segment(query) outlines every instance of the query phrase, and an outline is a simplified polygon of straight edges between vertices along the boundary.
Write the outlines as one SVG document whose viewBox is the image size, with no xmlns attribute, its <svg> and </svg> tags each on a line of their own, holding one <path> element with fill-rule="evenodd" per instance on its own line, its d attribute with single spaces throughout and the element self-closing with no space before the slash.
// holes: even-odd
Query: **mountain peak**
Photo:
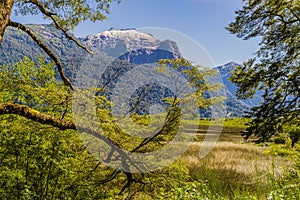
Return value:
<svg viewBox="0 0 300 200">
<path fill-rule="evenodd" d="M 85 67 L 85 62 L 95 62 L 101 73 L 103 71 L 108 74 L 101 75 L 101 80 L 104 81 L 116 75 L 125 73 L 133 67 L 138 67 L 133 64 L 139 65 L 143 64 L 154 63 L 161 59 L 170 59 L 180 57 L 180 51 L 178 46 L 175 41 L 169 40 L 163 40 L 156 38 L 150 34 L 142 33 L 135 29 L 123 29 L 117 30 L 113 28 L 104 32 L 79 38 L 86 45 L 99 55 L 87 59 L 87 53 L 73 42 L 64 37 L 63 33 L 55 28 L 53 25 L 42 24 L 40 25 L 31 25 L 29 27 L 38 33 L 42 40 L 49 42 L 49 46 L 53 52 L 61 58 L 65 69 L 66 75 L 73 81 L 76 76 L 76 72 L 79 67 Z M 18 29 L 8 28 L 4 37 L 3 43 L 1 44 L 0 53 L 1 54 L 0 65 L 7 64 L 11 64 L 20 61 L 26 56 L 37 62 L 41 54 L 47 59 L 47 62 L 51 60 L 27 35 Z M 231 73 L 235 66 L 241 66 L 237 62 L 231 61 L 224 65 L 214 68 L 220 71 L 220 76 L 225 86 L 225 94 L 228 98 L 225 101 L 226 108 L 231 117 L 242 116 L 244 110 L 248 110 L 252 107 L 258 105 L 262 102 L 261 91 L 254 95 L 253 99 L 241 100 L 237 99 L 235 95 L 237 88 L 229 79 L 231 77 Z M 109 63 L 113 60 L 114 64 L 107 66 L 96 63 L 102 63 L 106 58 Z M 118 81 L 118 78 L 113 78 L 113 81 Z M 107 67 L 107 70 L 100 67 Z M 128 63 L 120 60 L 126 60 Z M 117 59 L 110 59 L 113 57 Z"/>
<path fill-rule="evenodd" d="M 173 41 L 169 40 L 162 40 L 155 38 L 152 34 L 140 32 L 134 28 L 118 29 L 110 28 L 109 30 L 95 34 L 78 38 L 86 45 L 91 48 L 107 53 L 109 56 L 118 57 L 130 52 L 134 51 L 143 50 L 157 50 L 159 49 L 172 52 L 179 57 L 181 55 L 177 43 Z"/>
<path fill-rule="evenodd" d="M 156 42 L 160 41 L 158 39 L 153 37 L 153 35 L 147 33 L 143 33 L 138 31 L 134 28 L 120 29 L 114 29 L 113 27 L 109 29 L 109 30 L 101 32 L 87 36 L 87 37 L 92 38 L 97 38 L 103 40 L 111 39 L 116 38 L 114 39 L 131 40 L 147 40 L 152 42 Z M 86 37 L 80 37 L 81 39 Z"/>
<path fill-rule="evenodd" d="M 218 71 L 229 72 L 235 69 L 236 66 L 241 66 L 241 64 L 236 63 L 238 62 L 232 61 L 224 65 L 216 67 L 216 69 L 220 70 Z"/>
<path fill-rule="evenodd" d="M 240 66 L 242 65 L 234 61 L 232 61 L 228 63 L 223 66 L 231 67 Z"/>
</svg>

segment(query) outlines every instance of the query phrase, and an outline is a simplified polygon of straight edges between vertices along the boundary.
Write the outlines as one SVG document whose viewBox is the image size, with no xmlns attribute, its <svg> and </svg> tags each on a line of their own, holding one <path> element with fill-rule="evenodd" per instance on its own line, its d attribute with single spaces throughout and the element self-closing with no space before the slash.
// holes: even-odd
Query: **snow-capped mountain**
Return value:
<svg viewBox="0 0 300 200">
<path fill-rule="evenodd" d="M 113 57 L 121 57 L 129 53 L 134 52 L 135 54 L 142 50 L 144 52 L 142 54 L 146 54 L 150 55 L 154 52 L 158 50 L 170 52 L 176 57 L 180 57 L 180 51 L 175 41 L 167 40 L 161 40 L 157 38 L 153 37 L 153 35 L 146 33 L 139 32 L 135 29 L 119 29 L 121 30 L 110 29 L 110 30 L 91 35 L 84 37 L 78 37 L 82 42 L 94 50 L 104 52 Z"/>
<path fill-rule="evenodd" d="M 115 61 L 113 66 L 107 66 L 105 71 L 109 74 L 105 74 L 101 77 L 113 77 L 116 82 L 119 78 L 115 76 L 118 71 L 122 74 L 131 69 L 136 65 L 154 63 L 161 59 L 169 59 L 181 57 L 180 50 L 176 42 L 169 40 L 161 40 L 150 34 L 140 32 L 134 29 L 124 29 L 118 30 L 110 29 L 110 30 L 79 38 L 79 40 L 100 55 L 105 55 L 97 62 L 99 62 L 107 57 L 114 58 Z M 52 50 L 62 61 L 66 72 L 67 76 L 74 80 L 77 71 L 81 64 L 86 58 L 88 54 L 84 50 L 80 48 L 73 42 L 65 38 L 63 33 L 55 28 L 53 25 L 28 25 Z M 19 61 L 26 56 L 35 61 L 42 55 L 50 61 L 49 57 L 39 48 L 31 38 L 24 33 L 16 29 L 8 28 L 1 46 L 0 47 L 0 65 L 7 64 L 11 64 Z M 240 64 L 231 62 L 221 66 L 214 68 L 218 70 L 225 86 L 227 99 L 225 103 L 228 117 L 238 117 L 242 116 L 244 111 L 249 109 L 254 106 L 258 105 L 262 100 L 260 91 L 255 95 L 253 99 L 241 100 L 237 99 L 235 94 L 237 87 L 228 79 L 235 67 Z"/>
</svg>

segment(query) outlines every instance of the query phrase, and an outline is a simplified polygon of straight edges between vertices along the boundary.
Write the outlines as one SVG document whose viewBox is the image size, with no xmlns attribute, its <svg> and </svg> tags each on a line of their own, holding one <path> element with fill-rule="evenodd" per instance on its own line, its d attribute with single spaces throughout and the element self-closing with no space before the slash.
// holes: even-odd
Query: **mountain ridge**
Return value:
<svg viewBox="0 0 300 200">
<path fill-rule="evenodd" d="M 136 29 L 124 29 L 118 30 L 112 29 L 110 30 L 78 38 L 83 43 L 94 51 L 105 54 L 113 58 L 126 61 L 133 64 L 143 64 L 154 63 L 161 59 L 169 59 L 181 57 L 180 49 L 175 41 L 169 40 L 161 40 L 150 34 L 138 32 Z M 63 33 L 51 25 L 46 25 L 42 24 L 36 25 L 28 25 L 51 49 L 62 61 L 67 75 L 74 81 L 75 75 L 82 63 L 89 55 L 82 49 L 73 42 L 65 38 Z M 1 55 L 0 65 L 7 64 L 11 64 L 20 61 L 25 56 L 36 61 L 42 55 L 50 61 L 49 57 L 24 33 L 15 29 L 9 28 L 4 36 L 3 42 L 0 48 L 0 57 Z M 241 100 L 237 99 L 235 94 L 237 87 L 231 82 L 228 79 L 236 66 L 241 66 L 237 63 L 232 61 L 224 65 L 213 68 L 218 71 L 226 87 L 226 92 L 227 99 L 225 102 L 228 117 L 242 117 L 244 112 L 248 110 L 252 107 L 258 105 L 262 98 L 257 95 L 253 99 Z M 103 55 L 101 59 L 106 59 Z M 115 62 L 120 63 L 124 66 L 122 62 Z M 116 67 L 111 69 L 117 70 Z"/>
</svg>

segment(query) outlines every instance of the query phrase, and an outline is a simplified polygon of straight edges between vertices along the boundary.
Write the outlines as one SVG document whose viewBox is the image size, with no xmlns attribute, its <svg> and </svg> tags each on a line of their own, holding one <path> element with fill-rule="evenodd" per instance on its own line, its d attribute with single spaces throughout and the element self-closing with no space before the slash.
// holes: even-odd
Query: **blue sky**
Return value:
<svg viewBox="0 0 300 200">
<path fill-rule="evenodd" d="M 95 23 L 87 22 L 83 23 L 76 28 L 74 32 L 76 36 L 81 36 L 101 32 L 107 30 L 112 27 L 116 29 L 127 28 L 156 27 L 171 29 L 182 33 L 192 38 L 204 48 L 209 54 L 215 65 L 222 65 L 228 62 L 233 61 L 241 63 L 251 57 L 258 47 L 258 40 L 243 41 L 225 30 L 225 26 L 234 20 L 234 11 L 242 6 L 242 0 L 124 0 L 119 4 L 113 3 L 111 7 L 111 12 L 107 20 Z M 41 23 L 44 21 L 37 17 L 25 17 L 18 16 L 13 19 L 25 23 Z"/>
</svg>

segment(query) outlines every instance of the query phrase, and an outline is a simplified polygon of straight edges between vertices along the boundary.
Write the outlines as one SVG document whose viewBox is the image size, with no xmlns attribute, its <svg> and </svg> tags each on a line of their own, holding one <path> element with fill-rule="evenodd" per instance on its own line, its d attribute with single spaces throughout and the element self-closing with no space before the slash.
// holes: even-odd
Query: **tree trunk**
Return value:
<svg viewBox="0 0 300 200">
<path fill-rule="evenodd" d="M 9 23 L 10 16 L 12 11 L 13 3 L 14 5 L 14 0 L 0 0 L 0 45 L 3 39 L 4 33 L 8 23 Z"/>
</svg>

